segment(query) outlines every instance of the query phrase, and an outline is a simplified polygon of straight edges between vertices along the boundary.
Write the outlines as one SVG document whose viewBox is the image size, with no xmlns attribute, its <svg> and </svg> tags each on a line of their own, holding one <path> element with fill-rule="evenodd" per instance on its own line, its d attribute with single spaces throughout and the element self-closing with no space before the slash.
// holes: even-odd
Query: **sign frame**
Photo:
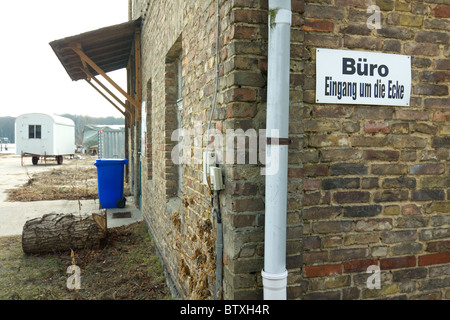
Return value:
<svg viewBox="0 0 450 320">
<path fill-rule="evenodd" d="M 334 49 L 316 48 L 316 86 L 315 103 L 322 103 L 366 105 L 410 106 L 411 88 L 411 56 L 378 52 Z"/>
</svg>

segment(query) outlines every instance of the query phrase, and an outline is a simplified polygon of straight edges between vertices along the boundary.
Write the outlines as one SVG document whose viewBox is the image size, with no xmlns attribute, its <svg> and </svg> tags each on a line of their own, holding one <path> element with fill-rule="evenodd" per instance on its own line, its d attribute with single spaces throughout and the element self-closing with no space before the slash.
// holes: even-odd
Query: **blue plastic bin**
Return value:
<svg viewBox="0 0 450 320">
<path fill-rule="evenodd" d="M 102 208 L 124 208 L 126 200 L 124 196 L 124 165 L 128 163 L 128 159 L 97 159 L 94 165 L 97 167 L 98 191 L 100 204 Z"/>
</svg>

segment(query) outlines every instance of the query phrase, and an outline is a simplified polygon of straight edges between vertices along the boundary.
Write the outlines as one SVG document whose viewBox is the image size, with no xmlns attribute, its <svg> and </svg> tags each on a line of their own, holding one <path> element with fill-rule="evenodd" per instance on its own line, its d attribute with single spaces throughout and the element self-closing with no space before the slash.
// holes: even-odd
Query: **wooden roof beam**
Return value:
<svg viewBox="0 0 450 320">
<path fill-rule="evenodd" d="M 81 48 L 81 45 L 77 44 L 70 47 L 75 53 L 77 53 L 83 63 L 83 61 L 86 63 L 91 67 L 117 90 L 138 110 L 140 109 L 140 105 L 139 102 L 134 99 L 125 91 L 117 84 L 96 64 L 85 54 Z"/>
</svg>

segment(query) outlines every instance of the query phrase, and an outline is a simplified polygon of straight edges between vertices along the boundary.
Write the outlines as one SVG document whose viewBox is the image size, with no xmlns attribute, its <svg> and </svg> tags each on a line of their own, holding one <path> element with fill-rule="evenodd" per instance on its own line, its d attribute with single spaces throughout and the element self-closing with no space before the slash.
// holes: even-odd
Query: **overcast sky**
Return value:
<svg viewBox="0 0 450 320">
<path fill-rule="evenodd" d="M 111 104 L 83 80 L 77 81 L 72 81 L 57 57 L 49 45 L 51 41 L 112 25 L 128 21 L 128 0 L 16 0 L 10 1 L 0 0 L 0 66 L 1 70 L 0 83 L 1 96 L 0 105 L 0 116 L 17 116 L 24 113 L 37 112 L 58 114 L 69 113 L 96 117 L 103 116 L 123 116 Z M 108 74 L 124 88 L 126 81 L 126 76 L 124 70 L 119 70 Z"/>
</svg>

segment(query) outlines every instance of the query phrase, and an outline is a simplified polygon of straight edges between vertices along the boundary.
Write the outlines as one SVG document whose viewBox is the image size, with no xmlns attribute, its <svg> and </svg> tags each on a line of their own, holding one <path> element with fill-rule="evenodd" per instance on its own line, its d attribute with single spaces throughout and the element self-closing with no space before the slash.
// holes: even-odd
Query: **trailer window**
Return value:
<svg viewBox="0 0 450 320">
<path fill-rule="evenodd" d="M 41 125 L 29 125 L 29 139 L 41 139 Z"/>
</svg>

